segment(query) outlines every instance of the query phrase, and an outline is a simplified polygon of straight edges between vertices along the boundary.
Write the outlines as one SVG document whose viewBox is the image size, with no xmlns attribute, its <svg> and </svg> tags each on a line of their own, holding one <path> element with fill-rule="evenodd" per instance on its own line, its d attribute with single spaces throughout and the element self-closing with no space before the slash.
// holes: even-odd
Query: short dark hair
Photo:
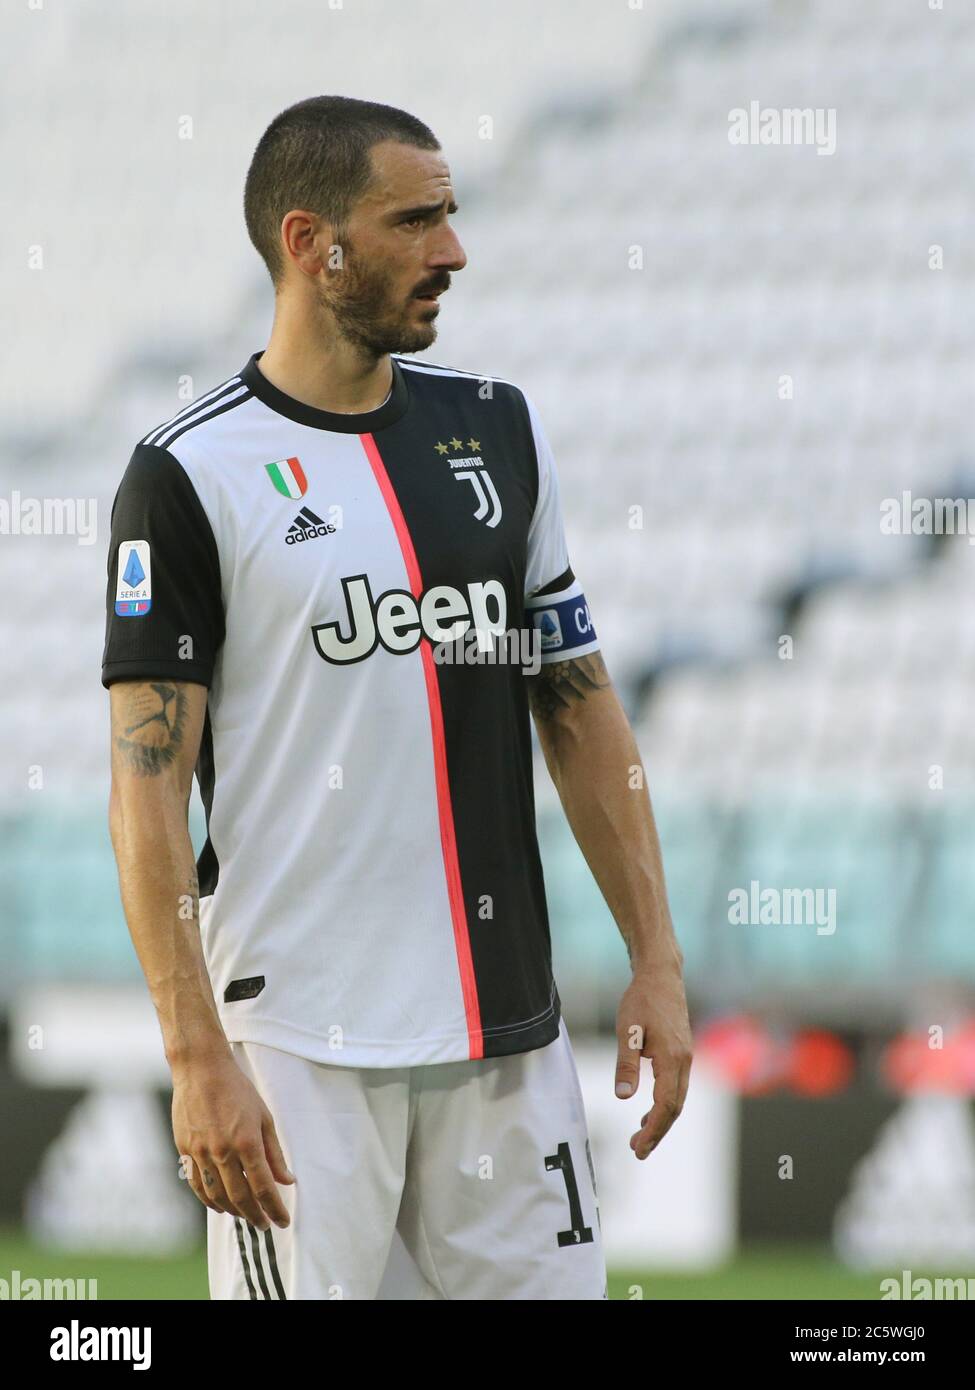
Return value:
<svg viewBox="0 0 975 1390">
<path fill-rule="evenodd" d="M 283 277 L 284 263 L 280 237 L 281 220 L 292 208 L 307 208 L 340 228 L 346 221 L 356 200 L 368 189 L 372 171 L 370 152 L 372 145 L 389 138 L 426 150 L 440 150 L 440 144 L 429 128 L 413 115 L 392 106 L 343 96 L 319 96 L 301 101 L 280 113 L 266 129 L 257 146 L 247 174 L 244 193 L 245 218 L 249 237 L 264 261 L 276 288 Z"/>
</svg>

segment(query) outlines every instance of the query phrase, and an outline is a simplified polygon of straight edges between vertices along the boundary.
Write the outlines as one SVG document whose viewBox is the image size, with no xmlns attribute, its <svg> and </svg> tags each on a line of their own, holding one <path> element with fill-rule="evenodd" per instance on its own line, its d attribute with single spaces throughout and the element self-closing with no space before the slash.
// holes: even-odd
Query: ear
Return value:
<svg viewBox="0 0 975 1390">
<path fill-rule="evenodd" d="M 296 265 L 304 274 L 315 276 L 323 269 L 341 269 L 341 247 L 336 247 L 331 225 L 315 213 L 304 209 L 292 209 L 282 219 L 281 236 L 286 259 Z"/>
</svg>

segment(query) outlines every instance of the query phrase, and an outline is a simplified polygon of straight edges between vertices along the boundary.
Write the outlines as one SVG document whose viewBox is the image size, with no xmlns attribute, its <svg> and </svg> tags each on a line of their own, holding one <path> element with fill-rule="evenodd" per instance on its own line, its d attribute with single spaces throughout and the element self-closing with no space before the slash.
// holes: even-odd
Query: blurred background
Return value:
<svg viewBox="0 0 975 1390">
<path fill-rule="evenodd" d="M 107 827 L 108 696 L 99 683 L 110 503 L 135 441 L 265 346 L 273 309 L 268 277 L 245 236 L 243 178 L 258 137 L 277 111 L 305 96 L 332 91 L 402 105 L 433 127 L 451 164 L 468 267 L 455 280 L 429 360 L 514 380 L 534 397 L 557 455 L 571 556 L 648 771 L 697 1037 L 690 1098 L 673 1132 L 644 1165 L 627 1149 L 650 1092 L 625 1105 L 613 1099 L 613 1015 L 628 974 L 625 951 L 537 758 L 538 814 L 559 986 L 585 1089 L 614 1298 L 879 1297 L 880 1279 L 975 1273 L 975 742 L 973 738 L 975 466 L 971 444 L 975 11 L 961 0 L 532 0 L 281 0 L 169 0 L 168 4 L 37 0 L 4 11 L 2 284 L 7 313 L 0 412 L 0 913 L 0 1275 L 97 1277 L 100 1297 L 206 1298 L 201 1210 L 178 1178 L 159 1035 L 121 913 Z"/>
</svg>

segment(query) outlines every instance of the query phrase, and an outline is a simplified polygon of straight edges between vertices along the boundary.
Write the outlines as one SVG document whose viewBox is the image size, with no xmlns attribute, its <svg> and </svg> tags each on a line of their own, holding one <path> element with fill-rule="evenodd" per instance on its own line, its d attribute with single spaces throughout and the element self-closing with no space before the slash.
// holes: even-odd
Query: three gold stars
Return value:
<svg viewBox="0 0 975 1390">
<path fill-rule="evenodd" d="M 464 447 L 463 441 L 455 436 L 449 440 L 447 444 L 439 442 L 434 446 L 437 452 L 442 456 L 446 454 L 451 450 L 457 451 Z M 480 446 L 480 441 L 472 437 L 467 442 L 466 447 L 473 453 L 479 452 Z"/>
</svg>

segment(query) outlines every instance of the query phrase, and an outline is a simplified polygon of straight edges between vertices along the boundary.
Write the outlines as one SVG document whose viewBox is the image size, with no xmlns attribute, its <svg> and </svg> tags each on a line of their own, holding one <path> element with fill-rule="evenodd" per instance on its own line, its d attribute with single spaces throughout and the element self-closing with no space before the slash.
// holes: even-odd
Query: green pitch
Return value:
<svg viewBox="0 0 975 1390">
<path fill-rule="evenodd" d="M 641 1298 L 645 1300 L 739 1300 L 878 1299 L 879 1275 L 855 1275 L 836 1263 L 827 1250 L 797 1247 L 773 1247 L 747 1250 L 726 1267 L 703 1275 L 614 1270 L 610 1279 L 610 1298 L 626 1300 Z M 16 1231 L 0 1232 L 0 1277 L 9 1280 L 11 1271 L 18 1268 L 21 1278 L 80 1278 L 97 1280 L 99 1299 L 191 1300 L 208 1298 L 204 1249 L 181 1257 L 159 1259 L 65 1253 L 40 1248 Z"/>
</svg>

